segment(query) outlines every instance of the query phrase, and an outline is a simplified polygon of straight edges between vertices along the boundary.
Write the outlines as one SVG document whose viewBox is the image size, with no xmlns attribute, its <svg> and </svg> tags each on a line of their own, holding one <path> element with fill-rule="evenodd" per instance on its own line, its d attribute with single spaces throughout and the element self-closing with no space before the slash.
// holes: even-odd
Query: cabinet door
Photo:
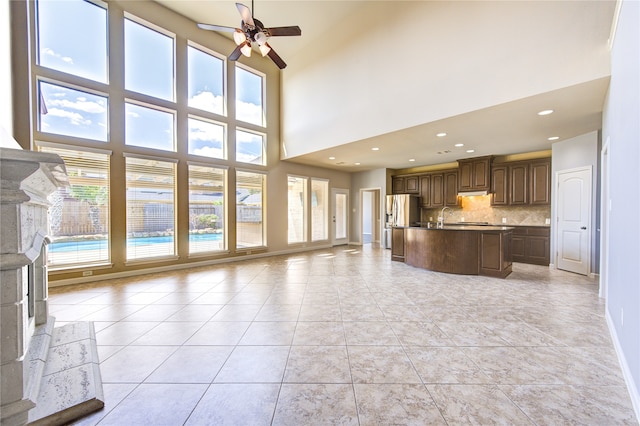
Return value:
<svg viewBox="0 0 640 426">
<path fill-rule="evenodd" d="M 443 174 L 440 173 L 436 174 L 431 174 L 431 207 L 444 207 L 444 178 Z"/>
<path fill-rule="evenodd" d="M 395 194 L 400 194 L 404 193 L 405 182 L 405 178 L 403 177 L 392 177 L 392 193 Z"/>
<path fill-rule="evenodd" d="M 550 164 L 550 160 L 546 160 L 542 161 L 533 161 L 530 166 L 531 185 L 530 186 L 530 204 L 546 205 L 550 204 L 551 181 Z"/>
<path fill-rule="evenodd" d="M 518 164 L 509 166 L 510 185 L 510 190 L 509 205 L 521 205 L 528 204 L 528 164 Z"/>
<path fill-rule="evenodd" d="M 445 172 L 444 175 L 444 190 L 445 206 L 451 207 L 455 207 L 459 206 L 459 197 L 457 196 L 458 188 L 458 172 L 454 170 L 455 171 Z"/>
<path fill-rule="evenodd" d="M 420 177 L 420 198 L 422 208 L 427 208 L 431 207 L 431 175 L 424 175 Z"/>
<path fill-rule="evenodd" d="M 405 258 L 404 237 L 404 228 L 392 228 L 392 239 L 391 256 L 392 260 L 400 261 L 404 262 Z"/>
<path fill-rule="evenodd" d="M 527 237 L 525 250 L 527 259 L 526 260 L 527 263 L 543 265 L 549 265 L 550 261 L 550 244 L 549 237 L 541 236 L 535 236 L 531 235 Z"/>
<path fill-rule="evenodd" d="M 415 193 L 415 194 L 419 193 L 419 180 L 418 176 L 409 176 L 405 177 L 405 188 L 404 188 L 406 193 Z"/>
<path fill-rule="evenodd" d="M 508 205 L 508 185 L 507 172 L 508 168 L 505 166 L 493 166 L 492 171 L 492 191 L 491 205 Z"/>
<path fill-rule="evenodd" d="M 458 187 L 460 191 L 469 191 L 473 189 L 473 182 L 472 178 L 473 172 L 473 163 L 464 161 L 459 161 L 459 170 L 458 168 L 459 173 L 458 180 L 459 187 Z"/>
<path fill-rule="evenodd" d="M 513 234 L 511 241 L 511 253 L 513 262 L 526 262 L 525 244 L 527 237 L 521 235 L 517 235 Z"/>
<path fill-rule="evenodd" d="M 490 183 L 490 163 L 489 159 L 484 159 L 480 160 L 473 161 L 473 178 L 472 182 L 474 190 L 489 190 L 490 188 L 489 181 Z"/>
</svg>

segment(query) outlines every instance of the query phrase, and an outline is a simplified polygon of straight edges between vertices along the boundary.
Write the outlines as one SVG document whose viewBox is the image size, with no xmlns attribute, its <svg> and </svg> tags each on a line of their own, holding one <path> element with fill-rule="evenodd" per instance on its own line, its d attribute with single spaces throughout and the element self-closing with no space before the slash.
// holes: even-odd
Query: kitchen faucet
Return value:
<svg viewBox="0 0 640 426">
<path fill-rule="evenodd" d="M 444 226 L 444 213 L 446 209 L 449 209 L 450 211 L 450 215 L 454 214 L 453 213 L 453 210 L 449 207 L 445 207 L 447 206 L 443 207 L 439 218 L 438 219 L 438 228 L 441 228 L 441 230 Z"/>
</svg>

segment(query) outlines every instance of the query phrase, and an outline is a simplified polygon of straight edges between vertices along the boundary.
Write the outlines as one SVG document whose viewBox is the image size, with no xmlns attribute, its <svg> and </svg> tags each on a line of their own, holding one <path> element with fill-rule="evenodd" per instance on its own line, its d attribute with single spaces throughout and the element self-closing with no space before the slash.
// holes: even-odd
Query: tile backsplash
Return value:
<svg viewBox="0 0 640 426">
<path fill-rule="evenodd" d="M 550 205 L 542 206 L 490 206 L 491 195 L 485 196 L 475 196 L 461 197 L 461 207 L 455 207 L 445 212 L 445 223 L 466 222 L 487 222 L 491 224 L 503 224 L 502 219 L 506 218 L 506 223 L 513 225 L 545 226 L 546 219 L 550 218 L 551 210 Z M 422 209 L 421 214 L 421 221 L 426 222 L 431 220 L 435 222 L 443 209 Z"/>
</svg>

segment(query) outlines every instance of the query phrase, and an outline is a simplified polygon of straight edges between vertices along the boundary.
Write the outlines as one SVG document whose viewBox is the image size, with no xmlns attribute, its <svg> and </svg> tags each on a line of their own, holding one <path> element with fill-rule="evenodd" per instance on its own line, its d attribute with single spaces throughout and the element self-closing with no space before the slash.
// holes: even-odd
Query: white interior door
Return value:
<svg viewBox="0 0 640 426">
<path fill-rule="evenodd" d="M 332 197 L 333 201 L 332 206 L 332 225 L 333 229 L 332 236 L 332 246 L 348 244 L 348 227 L 349 223 L 348 219 L 349 215 L 349 191 L 344 189 L 338 189 L 334 188 L 332 191 Z"/>
<path fill-rule="evenodd" d="M 557 268 L 581 274 L 588 275 L 590 269 L 591 213 L 591 182 L 592 176 L 591 167 L 558 172 L 557 177 L 558 186 L 557 205 L 558 216 L 557 229 Z"/>
</svg>

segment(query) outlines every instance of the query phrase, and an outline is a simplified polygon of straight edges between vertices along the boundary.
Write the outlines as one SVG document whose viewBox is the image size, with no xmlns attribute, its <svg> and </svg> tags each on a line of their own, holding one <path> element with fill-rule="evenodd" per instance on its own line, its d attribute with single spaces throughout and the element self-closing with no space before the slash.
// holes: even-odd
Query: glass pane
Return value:
<svg viewBox="0 0 640 426">
<path fill-rule="evenodd" d="M 311 183 L 311 215 L 312 241 L 328 240 L 328 205 L 327 201 L 328 191 L 328 181 L 312 180 Z"/>
<path fill-rule="evenodd" d="M 76 265 L 99 262 L 108 262 L 110 258 L 109 237 L 109 155 L 47 147 L 40 147 L 41 151 L 59 154 L 64 159 L 70 186 L 59 189 L 50 196 L 51 207 L 49 213 L 50 236 L 52 240 L 48 247 L 48 266 Z"/>
<path fill-rule="evenodd" d="M 64 1 L 38 0 L 38 61 L 40 65 L 82 77 L 105 83 L 107 82 L 107 12 L 104 8 L 85 1 Z"/>
<path fill-rule="evenodd" d="M 190 165 L 189 170 L 189 250 L 190 254 L 196 253 L 226 250 L 225 227 L 225 201 L 226 171 L 222 169 Z"/>
<path fill-rule="evenodd" d="M 174 227 L 175 219 L 174 209 L 175 199 L 175 163 L 146 159 L 126 157 L 126 216 L 127 238 L 127 260 L 132 260 L 151 257 L 170 256 L 175 253 Z"/>
<path fill-rule="evenodd" d="M 40 81 L 39 83 L 40 93 L 39 115 L 40 121 L 40 131 L 68 136 L 90 139 L 105 142 L 108 137 L 108 98 Z"/>
<path fill-rule="evenodd" d="M 240 162 L 263 165 L 266 164 L 264 156 L 264 140 L 263 136 L 258 134 L 237 130 L 236 133 L 236 161 Z"/>
<path fill-rule="evenodd" d="M 307 241 L 306 232 L 306 208 L 307 178 L 288 176 L 288 243 L 298 243 Z"/>
<path fill-rule="evenodd" d="M 336 194 L 336 218 L 335 239 L 343 239 L 347 238 L 347 220 L 348 216 L 347 207 L 347 196 L 344 194 Z"/>
<path fill-rule="evenodd" d="M 189 45 L 188 50 L 188 106 L 219 114 L 224 114 L 223 83 L 224 79 L 223 69 L 224 61 L 214 56 L 193 47 Z"/>
<path fill-rule="evenodd" d="M 174 101 L 174 39 L 131 20 L 125 18 L 125 89 L 130 90 L 170 101 Z"/>
<path fill-rule="evenodd" d="M 188 150 L 189 154 L 197 155 L 212 158 L 225 159 L 225 128 L 224 126 L 201 120 L 189 118 L 189 146 Z"/>
<path fill-rule="evenodd" d="M 236 66 L 236 118 L 239 120 L 262 126 L 263 124 L 263 77 Z"/>
<path fill-rule="evenodd" d="M 237 248 L 257 247 L 264 246 L 264 232 L 263 203 L 264 189 L 266 177 L 262 174 L 256 173 L 236 171 L 236 243 Z"/>
<path fill-rule="evenodd" d="M 174 134 L 174 114 L 133 104 L 127 103 L 125 106 L 125 141 L 126 145 L 136 146 L 156 149 L 168 151 L 175 151 Z"/>
</svg>

